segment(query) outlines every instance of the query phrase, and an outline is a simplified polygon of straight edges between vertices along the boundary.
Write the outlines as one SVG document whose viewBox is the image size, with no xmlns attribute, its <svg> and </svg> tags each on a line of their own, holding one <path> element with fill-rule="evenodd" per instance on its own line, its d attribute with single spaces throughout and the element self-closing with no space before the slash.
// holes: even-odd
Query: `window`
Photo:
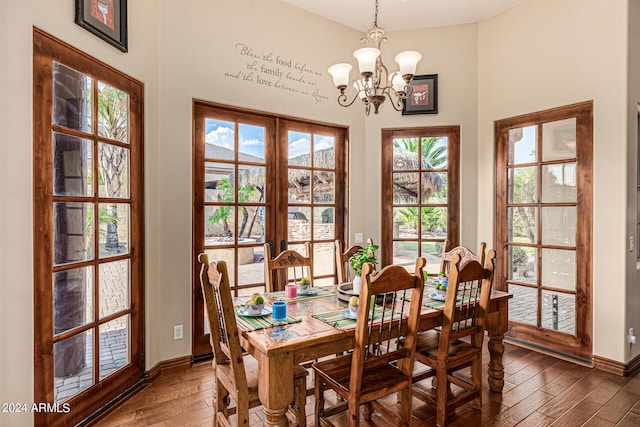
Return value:
<svg viewBox="0 0 640 427">
<path fill-rule="evenodd" d="M 426 257 L 428 274 L 437 275 L 444 241 L 448 239 L 453 245 L 457 245 L 459 240 L 459 127 L 431 127 L 425 128 L 386 130 L 382 131 L 382 230 L 381 261 L 383 265 L 398 264 L 413 268 L 416 257 Z"/>
<path fill-rule="evenodd" d="M 74 425 L 140 381 L 144 371 L 143 299 L 142 136 L 142 84 L 36 30 L 34 34 L 34 148 L 34 244 L 35 331 L 36 348 L 34 401 L 69 405 L 72 410 L 68 414 L 36 413 L 36 424 L 51 425 L 62 422 Z"/>
</svg>

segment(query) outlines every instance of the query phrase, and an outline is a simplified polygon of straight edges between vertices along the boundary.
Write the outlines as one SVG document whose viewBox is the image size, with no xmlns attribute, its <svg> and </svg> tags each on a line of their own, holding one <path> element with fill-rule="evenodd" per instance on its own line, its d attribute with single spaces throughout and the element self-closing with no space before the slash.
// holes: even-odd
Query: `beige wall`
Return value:
<svg viewBox="0 0 640 427">
<path fill-rule="evenodd" d="M 146 367 L 151 368 L 161 361 L 191 354 L 191 206 L 192 148 L 191 115 L 194 98 L 349 126 L 351 149 L 350 236 L 357 231 L 380 240 L 380 201 L 376 191 L 380 181 L 380 129 L 404 126 L 461 125 L 462 154 L 462 243 L 474 248 L 479 240 L 493 243 L 493 122 L 498 119 L 591 99 L 595 101 L 595 171 L 594 198 L 596 206 L 627 206 L 626 146 L 628 138 L 626 127 L 626 0 L 531 0 L 481 24 L 392 33 L 383 49 L 387 65 L 393 67 L 393 55 L 402 49 L 417 49 L 424 55 L 417 74 L 439 73 L 439 115 L 400 116 L 386 104 L 379 115 L 364 119 L 360 107 L 342 108 L 335 105 L 336 92 L 325 69 L 335 61 L 351 61 L 351 52 L 359 46 L 359 32 L 319 18 L 273 0 L 191 0 L 187 2 L 139 0 L 129 2 L 129 53 L 123 54 L 73 23 L 73 0 L 15 2 L 0 0 L 0 83 L 3 95 L 0 105 L 0 123 L 5 137 L 0 145 L 1 176 L 0 297 L 0 402 L 33 402 L 33 357 L 32 106 L 32 26 L 38 27 L 145 83 Z M 625 362 L 624 263 L 627 218 L 622 210 L 602 208 L 594 213 L 594 281 L 595 285 L 594 354 Z M 235 48 L 237 43 L 299 61 L 320 72 L 316 87 L 329 98 L 317 104 L 312 97 L 233 80 L 223 74 L 241 70 L 247 64 Z M 31 415 L 7 417 L 0 413 L 0 425 L 30 425 Z M 172 325 L 184 324 L 186 340 L 172 340 Z M 629 318 L 630 325 L 640 331 L 639 319 Z"/>
<path fill-rule="evenodd" d="M 626 206 L 627 193 L 626 149 L 627 143 L 626 118 L 626 55 L 627 35 L 626 0 L 607 1 L 595 0 L 526 0 L 518 6 L 480 24 L 478 42 L 478 77 L 479 81 L 478 106 L 478 183 L 479 187 L 478 210 L 478 240 L 493 241 L 493 128 L 493 121 L 518 115 L 589 100 L 594 100 L 594 174 L 593 271 L 594 325 L 593 351 L 595 355 L 618 361 L 625 361 L 625 297 L 626 217 L 624 209 L 616 208 Z"/>
</svg>

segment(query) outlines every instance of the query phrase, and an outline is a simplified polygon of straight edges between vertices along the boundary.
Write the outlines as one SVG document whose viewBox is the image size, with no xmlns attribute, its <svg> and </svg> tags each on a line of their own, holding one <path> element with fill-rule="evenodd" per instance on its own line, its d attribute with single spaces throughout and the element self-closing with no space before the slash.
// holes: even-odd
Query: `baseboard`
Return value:
<svg viewBox="0 0 640 427">
<path fill-rule="evenodd" d="M 182 368 L 189 368 L 193 363 L 193 356 L 191 355 L 181 357 L 160 362 L 149 370 L 144 373 L 144 379 L 146 383 L 150 383 L 159 377 L 162 372 L 169 369 Z"/>
<path fill-rule="evenodd" d="M 628 363 L 624 363 L 597 356 L 593 356 L 594 366 L 595 368 L 606 372 L 625 377 L 633 376 L 640 371 L 640 355 L 637 356 Z"/>
</svg>

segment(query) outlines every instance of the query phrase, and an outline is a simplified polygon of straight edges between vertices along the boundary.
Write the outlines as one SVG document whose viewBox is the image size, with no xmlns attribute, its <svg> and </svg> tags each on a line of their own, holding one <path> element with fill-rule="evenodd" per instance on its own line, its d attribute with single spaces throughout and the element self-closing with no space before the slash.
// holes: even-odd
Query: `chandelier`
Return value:
<svg viewBox="0 0 640 427">
<path fill-rule="evenodd" d="M 374 25 L 360 41 L 369 46 L 354 51 L 353 56 L 357 59 L 361 78 L 354 80 L 350 80 L 351 64 L 345 63 L 335 64 L 328 69 L 340 94 L 338 98 L 338 104 L 344 107 L 350 107 L 358 98 L 363 101 L 365 108 L 365 113 L 368 117 L 373 104 L 374 114 L 378 114 L 379 106 L 389 97 L 391 104 L 397 112 L 402 110 L 403 100 L 410 96 L 412 89 L 409 83 L 414 76 L 417 64 L 422 57 L 420 53 L 415 51 L 404 51 L 395 56 L 395 60 L 399 66 L 399 71 L 390 74 L 387 68 L 382 61 L 380 48 L 383 41 L 387 41 L 384 30 L 377 26 L 379 1 L 375 0 L 375 10 Z M 350 83 L 356 92 L 350 101 L 345 91 Z"/>
</svg>

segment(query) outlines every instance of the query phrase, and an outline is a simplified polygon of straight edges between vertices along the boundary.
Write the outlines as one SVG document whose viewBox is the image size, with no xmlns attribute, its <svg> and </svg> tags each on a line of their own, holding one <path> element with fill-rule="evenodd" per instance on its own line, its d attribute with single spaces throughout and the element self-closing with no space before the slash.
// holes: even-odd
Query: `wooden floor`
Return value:
<svg viewBox="0 0 640 427">
<path fill-rule="evenodd" d="M 640 426 L 640 376 L 624 378 L 506 344 L 504 359 L 505 373 L 505 384 L 503 394 L 489 393 L 485 374 L 482 411 L 476 411 L 467 405 L 458 408 L 448 421 L 450 426 L 562 426 Z M 212 426 L 212 389 L 214 377 L 210 362 L 200 362 L 190 369 L 176 369 L 162 374 L 159 378 L 93 425 L 102 427 L 129 426 Z M 433 411 L 414 398 L 414 426 L 435 426 Z M 251 426 L 262 426 L 263 412 L 259 406 L 251 412 Z M 307 401 L 308 426 L 313 426 L 314 397 L 310 396 Z M 375 414 L 372 423 L 364 422 L 361 425 L 374 425 L 390 426 L 395 425 Z M 337 425 L 348 425 L 345 417 L 340 415 L 336 417 Z M 394 396 L 388 400 L 390 407 L 396 407 Z"/>
</svg>

